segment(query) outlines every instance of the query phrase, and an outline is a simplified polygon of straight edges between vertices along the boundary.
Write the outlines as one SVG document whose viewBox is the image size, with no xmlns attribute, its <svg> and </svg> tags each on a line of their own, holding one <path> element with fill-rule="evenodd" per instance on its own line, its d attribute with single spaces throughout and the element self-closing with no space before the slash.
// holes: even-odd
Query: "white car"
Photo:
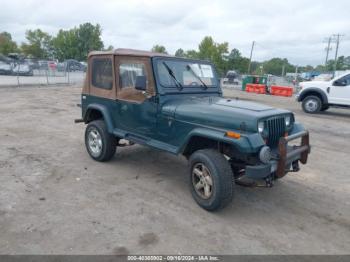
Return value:
<svg viewBox="0 0 350 262">
<path fill-rule="evenodd" d="M 296 97 L 298 102 L 302 102 L 302 107 L 305 113 L 316 113 L 327 110 L 328 108 L 333 106 L 338 107 L 345 107 L 350 108 L 350 73 L 347 73 L 328 81 L 318 81 L 302 82 L 299 84 L 300 90 Z"/>
<path fill-rule="evenodd" d="M 12 73 L 12 66 L 8 63 L 6 63 L 2 61 L 0 61 L 0 75 L 11 75 Z"/>
<path fill-rule="evenodd" d="M 33 76 L 33 71 L 31 67 L 27 64 L 16 64 L 14 68 L 13 69 L 13 74 L 18 75 L 16 74 L 23 76 Z"/>
</svg>

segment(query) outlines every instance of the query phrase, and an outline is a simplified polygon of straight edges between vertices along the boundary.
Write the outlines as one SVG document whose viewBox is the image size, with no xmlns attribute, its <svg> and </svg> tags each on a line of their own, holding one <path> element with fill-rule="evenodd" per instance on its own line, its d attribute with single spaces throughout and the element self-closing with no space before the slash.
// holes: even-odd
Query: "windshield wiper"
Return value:
<svg viewBox="0 0 350 262">
<path fill-rule="evenodd" d="M 174 80 L 176 85 L 180 91 L 184 88 L 183 87 L 182 85 L 175 76 L 173 71 L 172 70 L 167 64 L 165 61 L 162 62 L 163 64 L 166 68 L 169 74 Z"/>
<path fill-rule="evenodd" d="M 208 87 L 202 80 L 194 71 L 190 65 L 186 65 L 187 70 L 191 72 L 193 76 L 195 76 L 201 83 L 203 88 L 204 87 L 206 90 Z"/>
</svg>

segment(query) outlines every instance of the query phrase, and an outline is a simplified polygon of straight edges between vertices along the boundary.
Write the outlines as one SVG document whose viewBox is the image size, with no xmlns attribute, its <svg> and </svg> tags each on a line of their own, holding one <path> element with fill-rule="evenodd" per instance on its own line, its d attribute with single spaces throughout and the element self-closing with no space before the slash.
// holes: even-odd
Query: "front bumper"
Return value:
<svg viewBox="0 0 350 262">
<path fill-rule="evenodd" d="M 281 178 L 289 172 L 293 163 L 299 163 L 299 161 L 303 164 L 307 163 L 308 154 L 310 153 L 309 136 L 308 131 L 302 131 L 295 134 L 285 137 L 280 138 L 277 150 L 277 155 L 276 159 L 271 160 L 269 164 L 265 164 L 250 166 L 246 166 L 245 171 L 245 175 L 248 177 L 258 179 L 269 177 L 273 173 L 277 178 Z M 288 145 L 288 142 L 300 138 L 301 138 L 301 143 L 297 146 L 292 146 Z"/>
</svg>

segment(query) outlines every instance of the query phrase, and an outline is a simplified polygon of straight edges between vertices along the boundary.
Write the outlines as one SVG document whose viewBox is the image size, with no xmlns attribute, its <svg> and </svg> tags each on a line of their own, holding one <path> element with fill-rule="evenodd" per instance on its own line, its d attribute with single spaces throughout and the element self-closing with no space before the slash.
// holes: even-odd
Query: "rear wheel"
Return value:
<svg viewBox="0 0 350 262">
<path fill-rule="evenodd" d="M 189 182 L 192 195 L 198 205 L 207 210 L 212 211 L 220 209 L 228 205 L 232 201 L 233 195 L 233 189 L 234 185 L 233 180 L 233 174 L 229 164 L 225 157 L 217 151 L 212 149 L 205 149 L 197 151 L 192 154 L 189 160 Z"/>
<path fill-rule="evenodd" d="M 319 112 L 322 108 L 322 102 L 320 98 L 316 96 L 308 96 L 303 100 L 302 105 L 303 111 L 307 113 L 314 114 Z"/>
<path fill-rule="evenodd" d="M 107 128 L 103 120 L 97 120 L 90 122 L 86 128 L 85 135 L 85 143 L 87 150 L 89 154 L 94 160 L 102 162 L 110 160 L 114 155 L 116 151 L 117 139 L 107 131 Z"/>
</svg>

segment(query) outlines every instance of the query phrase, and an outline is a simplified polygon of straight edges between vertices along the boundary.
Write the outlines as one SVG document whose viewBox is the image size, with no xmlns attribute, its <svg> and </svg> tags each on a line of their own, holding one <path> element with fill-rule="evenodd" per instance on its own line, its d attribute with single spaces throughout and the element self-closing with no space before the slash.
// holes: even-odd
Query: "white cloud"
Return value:
<svg viewBox="0 0 350 262">
<path fill-rule="evenodd" d="M 201 39 L 207 35 L 211 35 L 218 42 L 228 41 L 231 48 L 238 48 L 245 56 L 249 55 L 250 47 L 253 40 L 257 42 L 253 58 L 257 60 L 263 60 L 278 56 L 288 58 L 291 62 L 299 64 L 316 64 L 323 63 L 325 55 L 323 39 L 334 33 L 341 33 L 346 35 L 342 40 L 339 51 L 339 55 L 350 55 L 350 20 L 348 14 L 350 7 L 350 2 L 346 0 L 340 0 L 331 2 L 318 0 L 306 1 L 297 0 L 291 1 L 270 0 L 264 1 L 223 0 L 219 1 L 190 1 L 186 0 L 168 1 L 155 0 L 141 1 L 134 0 L 122 1 L 104 1 L 80 0 L 70 1 L 28 0 L 24 1 L 16 0 L 0 0 L 1 11 L 0 22 L 0 31 L 9 31 L 17 42 L 25 41 L 25 30 L 39 28 L 54 35 L 61 28 L 67 29 L 84 22 L 99 23 L 103 29 L 103 39 L 106 45 L 129 48 L 149 49 L 155 44 L 163 44 L 172 54 L 177 48 L 190 49 L 196 49 Z M 330 56 L 334 57 L 334 49 Z"/>
</svg>

